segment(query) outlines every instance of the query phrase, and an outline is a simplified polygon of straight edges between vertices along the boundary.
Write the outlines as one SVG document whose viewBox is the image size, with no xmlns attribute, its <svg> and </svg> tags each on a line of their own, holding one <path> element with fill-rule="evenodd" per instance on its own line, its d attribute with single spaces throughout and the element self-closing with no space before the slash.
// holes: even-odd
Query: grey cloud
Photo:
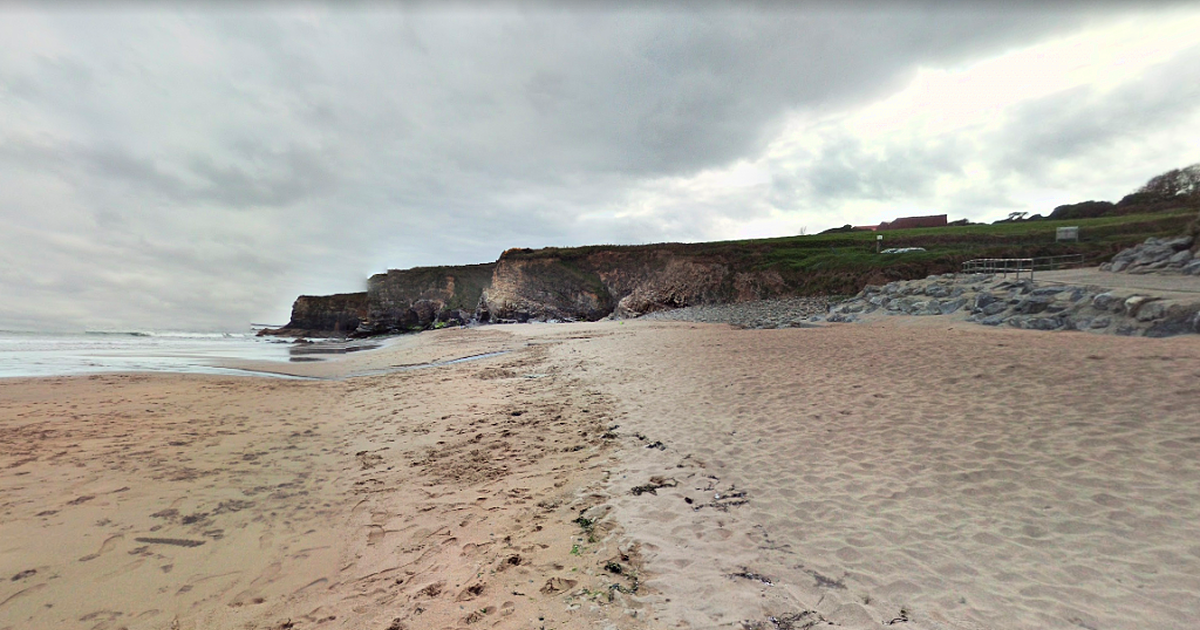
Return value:
<svg viewBox="0 0 1200 630">
<path fill-rule="evenodd" d="M 1182 52 L 1167 62 L 1153 68 L 1137 80 L 1121 86 L 1108 93 L 1098 92 L 1095 88 L 1081 87 L 1064 91 L 1024 105 L 1013 112 L 1012 118 L 994 138 L 995 145 L 1004 147 L 1001 165 L 1027 176 L 1042 179 L 1050 163 L 1079 157 L 1120 140 L 1135 140 L 1141 135 L 1186 119 L 1200 111 L 1200 44 Z"/>
<path fill-rule="evenodd" d="M 0 274 L 4 296 L 24 296 L 26 311 L 0 311 L 0 322 L 85 321 L 88 313 L 149 326 L 237 326 L 266 312 L 277 319 L 296 294 L 356 290 L 368 274 L 390 267 L 478 262 L 494 259 L 505 247 L 708 239 L 725 218 L 762 217 L 767 205 L 734 194 L 719 203 L 669 199 L 659 214 L 628 219 L 580 219 L 623 204 L 645 183 L 722 166 L 760 151 L 789 112 L 827 113 L 868 101 L 902 84 L 918 66 L 960 63 L 1070 29 L 1113 11 L 1012 11 L 987 4 L 914 3 L 876 5 L 859 15 L 834 4 L 655 6 L 589 4 L 563 11 L 552 5 L 313 5 L 294 12 L 286 5 L 255 5 L 249 10 L 186 4 L 179 13 L 96 11 L 79 17 L 49 11 L 36 26 L 57 44 L 0 54 L 0 183 L 16 193 L 0 199 L 0 220 L 22 229 L 0 234 L 0 248 L 20 271 Z M 955 168 L 956 146 L 894 147 L 881 159 L 838 140 L 799 181 L 779 183 L 778 199 L 807 185 L 819 200 L 925 193 L 934 174 Z"/>
<path fill-rule="evenodd" d="M 835 205 L 844 200 L 883 200 L 919 197 L 931 194 L 934 183 L 939 176 L 960 174 L 965 160 L 972 151 L 951 137 L 923 139 L 919 142 L 897 142 L 866 148 L 858 138 L 839 128 L 831 128 L 818 132 L 823 138 L 823 149 L 809 157 L 806 166 L 795 172 L 781 170 L 773 175 L 770 198 L 776 207 L 795 208 L 802 204 L 816 202 Z"/>
</svg>

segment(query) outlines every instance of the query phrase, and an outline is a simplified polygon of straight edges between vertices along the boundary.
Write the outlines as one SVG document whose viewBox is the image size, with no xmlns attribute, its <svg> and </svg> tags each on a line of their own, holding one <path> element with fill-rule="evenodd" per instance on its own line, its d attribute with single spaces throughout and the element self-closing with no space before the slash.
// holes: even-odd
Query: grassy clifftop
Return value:
<svg viewBox="0 0 1200 630">
<path fill-rule="evenodd" d="M 955 271 L 968 259 L 994 257 L 1026 257 L 1082 254 L 1090 264 L 1099 264 L 1124 249 L 1151 237 L 1166 237 L 1186 232 L 1198 214 L 1196 207 L 1180 207 L 1157 212 L 1071 220 L 1040 220 L 911 229 L 880 232 L 854 231 L 765 239 L 695 243 L 669 243 L 633 246 L 600 245 L 571 248 L 516 249 L 505 252 L 506 260 L 557 259 L 563 261 L 584 261 L 611 256 L 626 260 L 641 259 L 650 264 L 671 256 L 714 261 L 744 272 L 777 271 L 794 294 L 805 295 L 855 293 L 867 284 Z M 1080 242 L 1056 243 L 1057 227 L 1079 226 Z M 876 235 L 883 235 L 882 248 L 922 247 L 927 251 L 898 254 L 876 254 Z"/>
</svg>

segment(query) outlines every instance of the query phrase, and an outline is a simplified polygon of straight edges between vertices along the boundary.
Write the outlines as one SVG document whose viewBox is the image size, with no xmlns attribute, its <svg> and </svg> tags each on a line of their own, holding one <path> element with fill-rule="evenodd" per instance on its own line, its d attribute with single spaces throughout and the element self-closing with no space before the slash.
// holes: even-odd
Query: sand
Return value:
<svg viewBox="0 0 1200 630">
<path fill-rule="evenodd" d="M 284 369 L 325 380 L 127 375 L 0 381 L 0 628 L 805 628 L 828 622 L 847 628 L 1193 628 L 1200 610 L 1200 338 L 1141 339 L 994 329 L 939 318 L 891 318 L 868 324 L 785 330 L 737 330 L 721 325 L 654 322 L 500 326 L 412 335 L 379 350 Z"/>
</svg>

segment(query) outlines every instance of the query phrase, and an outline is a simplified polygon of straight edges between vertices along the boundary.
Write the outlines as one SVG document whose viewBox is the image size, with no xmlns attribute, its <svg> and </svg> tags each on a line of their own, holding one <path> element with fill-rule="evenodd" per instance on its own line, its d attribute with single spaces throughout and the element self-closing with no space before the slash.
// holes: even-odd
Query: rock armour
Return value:
<svg viewBox="0 0 1200 630">
<path fill-rule="evenodd" d="M 1150 238 L 1143 243 L 1120 252 L 1111 261 L 1101 265 L 1100 270 L 1118 273 L 1140 274 L 1157 273 L 1173 273 L 1200 276 L 1200 261 L 1190 249 L 1194 243 L 1193 236 L 1186 235 L 1168 239 Z"/>
<path fill-rule="evenodd" d="M 967 320 L 987 325 L 1039 330 L 1072 330 L 1133 336 L 1159 337 L 1200 333 L 1200 298 L 1189 300 L 1166 299 L 1142 294 L 1121 295 L 1098 286 L 1040 285 L 1029 279 L 1013 279 L 987 274 L 945 274 L 920 280 L 899 281 L 880 286 L 870 285 L 850 300 L 834 305 L 823 319 L 830 322 L 854 322 L 871 313 L 918 316 L 925 315 L 944 315 L 968 311 Z"/>
</svg>

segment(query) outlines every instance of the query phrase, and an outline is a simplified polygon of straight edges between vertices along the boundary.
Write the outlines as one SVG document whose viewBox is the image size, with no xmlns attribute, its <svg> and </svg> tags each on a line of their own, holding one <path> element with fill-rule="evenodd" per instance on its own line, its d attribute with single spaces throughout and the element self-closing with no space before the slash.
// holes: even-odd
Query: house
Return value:
<svg viewBox="0 0 1200 630">
<path fill-rule="evenodd" d="M 883 222 L 874 228 L 878 231 L 930 227 L 944 227 L 948 225 L 947 215 L 942 214 L 940 215 L 934 215 L 914 217 L 907 217 L 899 218 L 891 222 Z"/>
</svg>

